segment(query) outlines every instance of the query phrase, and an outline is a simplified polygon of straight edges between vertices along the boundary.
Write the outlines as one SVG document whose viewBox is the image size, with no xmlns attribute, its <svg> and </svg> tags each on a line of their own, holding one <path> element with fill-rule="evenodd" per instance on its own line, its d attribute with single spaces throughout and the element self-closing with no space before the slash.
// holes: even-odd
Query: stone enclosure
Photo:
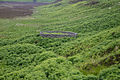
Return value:
<svg viewBox="0 0 120 80">
<path fill-rule="evenodd" d="M 39 36 L 52 38 L 56 38 L 67 37 L 77 37 L 77 33 L 71 32 L 59 31 L 42 31 L 44 32 L 40 32 Z"/>
</svg>

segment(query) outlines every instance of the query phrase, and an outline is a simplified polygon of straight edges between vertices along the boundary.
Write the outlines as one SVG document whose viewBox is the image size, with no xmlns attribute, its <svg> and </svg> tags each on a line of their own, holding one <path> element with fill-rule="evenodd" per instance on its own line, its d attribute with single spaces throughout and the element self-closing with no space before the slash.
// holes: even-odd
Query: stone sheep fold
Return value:
<svg viewBox="0 0 120 80">
<path fill-rule="evenodd" d="M 55 38 L 68 37 L 76 37 L 77 35 L 77 33 L 71 32 L 59 31 L 43 31 L 42 33 L 41 31 L 39 35 L 43 37 Z M 60 33 L 60 34 L 59 35 L 59 33 Z"/>
</svg>

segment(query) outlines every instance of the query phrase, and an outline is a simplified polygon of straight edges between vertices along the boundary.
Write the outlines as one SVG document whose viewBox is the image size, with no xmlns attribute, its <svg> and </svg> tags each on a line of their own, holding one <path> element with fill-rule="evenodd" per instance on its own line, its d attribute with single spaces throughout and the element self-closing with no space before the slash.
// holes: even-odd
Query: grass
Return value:
<svg viewBox="0 0 120 80">
<path fill-rule="evenodd" d="M 120 68 L 119 70 L 120 62 L 119 58 L 120 50 L 120 13 L 120 0 L 99 0 L 99 3 L 92 5 L 93 4 L 86 5 L 92 0 L 82 1 L 72 4 L 68 3 L 72 0 L 64 0 L 60 2 L 55 4 L 36 7 L 32 16 L 28 16 L 19 18 L 9 19 L 0 19 L 0 70 L 1 68 L 0 79 L 3 80 L 35 80 L 33 79 L 40 80 L 96 80 L 118 80 L 119 78 Z M 44 38 L 36 35 L 42 31 L 68 31 L 78 33 L 78 37 L 74 38 Z"/>
</svg>

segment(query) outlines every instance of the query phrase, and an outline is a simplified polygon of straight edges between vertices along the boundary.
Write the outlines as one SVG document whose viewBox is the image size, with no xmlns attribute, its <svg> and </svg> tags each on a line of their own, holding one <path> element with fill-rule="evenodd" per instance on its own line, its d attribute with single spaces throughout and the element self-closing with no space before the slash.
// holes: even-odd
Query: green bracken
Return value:
<svg viewBox="0 0 120 80">
<path fill-rule="evenodd" d="M 74 0 L 61 0 L 63 1 L 53 4 L 40 6 L 35 8 L 32 16 L 21 17 L 17 17 L 13 19 L 0 19 L 0 80 L 119 80 L 120 78 L 120 0 Z M 49 38 L 45 38 L 40 36 L 36 36 L 42 31 L 68 31 L 78 33 L 78 37 Z"/>
</svg>

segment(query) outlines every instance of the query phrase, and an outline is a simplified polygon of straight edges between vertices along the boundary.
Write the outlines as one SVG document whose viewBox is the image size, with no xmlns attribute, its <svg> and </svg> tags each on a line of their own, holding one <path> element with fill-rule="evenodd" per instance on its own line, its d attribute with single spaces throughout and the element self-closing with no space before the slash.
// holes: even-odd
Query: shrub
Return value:
<svg viewBox="0 0 120 80">
<path fill-rule="evenodd" d="M 99 79 L 102 80 L 119 80 L 120 78 L 120 63 L 119 65 L 113 66 L 107 69 L 102 70 L 99 75 Z"/>
<path fill-rule="evenodd" d="M 44 49 L 31 44 L 17 44 L 15 45 L 6 46 L 1 48 L 0 49 L 0 59 L 7 65 L 15 65 L 13 66 L 22 65 L 26 65 L 32 62 L 33 59 L 36 54 L 34 53 L 42 53 L 40 52 L 44 51 Z"/>
</svg>

